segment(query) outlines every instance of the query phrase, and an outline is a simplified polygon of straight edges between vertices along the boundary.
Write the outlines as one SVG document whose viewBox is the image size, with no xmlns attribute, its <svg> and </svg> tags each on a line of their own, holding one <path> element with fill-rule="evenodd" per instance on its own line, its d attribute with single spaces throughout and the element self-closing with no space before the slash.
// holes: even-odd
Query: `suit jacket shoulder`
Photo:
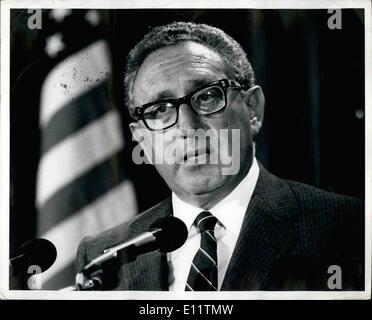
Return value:
<svg viewBox="0 0 372 320">
<path fill-rule="evenodd" d="M 342 290 L 362 290 L 364 286 L 364 222 L 365 218 L 364 211 L 364 202 L 356 198 L 322 190 L 302 183 L 276 178 L 263 169 L 263 175 L 269 174 L 277 183 L 290 190 L 286 197 L 294 200 L 296 204 L 290 209 L 293 213 L 287 223 L 293 233 L 292 245 L 285 255 L 277 258 L 270 272 L 271 282 L 269 286 L 275 290 L 330 290 L 328 281 L 334 267 L 339 268 L 342 279 Z M 280 201 L 276 201 L 282 211 L 287 206 L 281 206 Z"/>
<path fill-rule="evenodd" d="M 363 275 L 364 233 L 364 216 L 363 203 L 357 199 L 328 192 L 297 182 L 280 179 L 268 172 L 264 167 L 260 164 L 260 174 L 245 217 L 222 287 L 223 290 L 329 290 L 328 281 L 330 275 L 328 271 L 330 266 L 339 266 L 343 272 L 342 289 L 351 290 L 361 290 L 364 285 Z"/>
<path fill-rule="evenodd" d="M 319 255 L 321 253 L 336 257 L 349 257 L 357 252 L 357 248 L 363 249 L 364 235 L 364 203 L 359 199 L 321 190 L 301 183 L 290 181 L 286 181 L 293 193 L 296 199 L 300 214 L 298 216 L 295 226 L 298 231 L 298 243 L 301 244 L 298 249 L 310 255 L 316 255 L 315 249 Z"/>
</svg>

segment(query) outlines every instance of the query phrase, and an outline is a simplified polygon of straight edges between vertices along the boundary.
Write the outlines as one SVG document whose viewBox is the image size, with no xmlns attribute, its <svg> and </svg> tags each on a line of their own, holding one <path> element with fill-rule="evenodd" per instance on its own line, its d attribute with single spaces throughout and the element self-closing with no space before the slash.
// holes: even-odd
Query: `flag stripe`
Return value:
<svg viewBox="0 0 372 320">
<path fill-rule="evenodd" d="M 92 121 L 97 119 L 104 115 L 109 110 L 107 105 L 108 95 L 107 80 L 95 87 L 90 91 L 78 97 L 59 110 L 50 120 L 43 130 L 42 151 L 42 155 L 49 151 L 52 147 L 91 122 Z"/>
<path fill-rule="evenodd" d="M 110 111 L 99 120 L 94 121 L 90 124 L 69 137 L 54 147 L 41 158 L 38 174 L 39 187 L 37 194 L 37 206 L 41 208 L 49 197 L 69 183 L 92 168 L 98 163 L 107 158 L 112 154 L 115 153 L 123 147 L 123 139 L 118 128 L 120 121 L 117 112 Z M 102 148 L 96 148 L 97 144 Z"/>
<path fill-rule="evenodd" d="M 93 168 L 61 189 L 47 200 L 43 206 L 38 218 L 38 233 L 44 233 L 52 227 L 72 215 L 77 213 L 81 209 L 105 193 L 112 188 L 116 186 L 126 179 L 123 169 L 118 162 L 121 158 L 122 160 L 123 150 Z M 85 190 L 83 195 L 80 190 Z"/>
<path fill-rule="evenodd" d="M 47 239 L 54 243 L 59 244 L 56 262 L 43 275 L 43 281 L 47 280 L 56 273 L 61 271 L 72 262 L 75 258 L 78 245 L 82 238 L 89 235 L 93 235 L 103 230 L 108 229 L 124 222 L 132 216 L 128 213 L 138 212 L 135 203 L 133 185 L 127 180 L 122 183 L 108 192 L 104 195 L 81 210 L 76 214 L 66 219 L 41 236 Z"/>
<path fill-rule="evenodd" d="M 124 139 L 121 126 L 121 120 L 112 96 L 110 51 L 106 40 L 98 40 L 78 52 L 69 40 L 69 34 L 65 32 L 62 25 L 60 30 L 45 40 L 51 40 L 60 35 L 66 47 L 64 54 L 73 53 L 54 66 L 45 79 L 42 88 L 40 106 L 41 156 L 38 169 L 36 202 L 38 211 L 38 235 L 51 241 L 57 247 L 57 259 L 53 266 L 43 274 L 44 289 L 57 289 L 73 284 L 75 271 L 73 265 L 79 243 L 84 237 L 96 234 L 124 222 L 137 212 L 135 193 L 131 183 L 124 174 Z M 74 23 L 68 23 L 70 29 L 74 30 Z M 81 37 L 87 38 L 88 34 Z"/>
<path fill-rule="evenodd" d="M 101 81 L 105 81 L 109 77 L 111 65 L 108 59 L 102 58 L 107 56 L 108 48 L 105 40 L 100 40 L 73 54 L 57 65 L 48 75 L 45 80 L 42 88 L 40 118 L 41 127 L 45 127 L 53 116 L 62 108 L 77 97 L 90 90 Z"/>
</svg>

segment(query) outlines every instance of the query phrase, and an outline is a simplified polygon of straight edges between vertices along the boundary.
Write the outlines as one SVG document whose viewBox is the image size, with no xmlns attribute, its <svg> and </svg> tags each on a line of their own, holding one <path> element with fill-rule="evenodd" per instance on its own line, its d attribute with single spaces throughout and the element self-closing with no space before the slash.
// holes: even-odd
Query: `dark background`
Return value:
<svg viewBox="0 0 372 320">
<path fill-rule="evenodd" d="M 169 195 L 169 189 L 150 165 L 136 166 L 131 161 L 131 149 L 134 145 L 127 127 L 128 117 L 123 101 L 123 73 L 126 54 L 152 26 L 161 25 L 178 20 L 207 23 L 222 29 L 238 41 L 246 51 L 256 73 L 257 82 L 262 88 L 266 98 L 265 121 L 258 140 L 257 157 L 268 170 L 280 177 L 299 181 L 335 192 L 364 198 L 364 27 L 363 10 L 342 9 L 342 29 L 329 29 L 327 23 L 330 16 L 326 10 L 248 10 L 244 9 L 186 10 L 143 9 L 139 10 L 118 10 L 102 11 L 105 21 L 105 35 L 109 38 L 113 51 L 114 85 L 117 104 L 121 113 L 128 151 L 122 160 L 136 188 L 140 212 Z M 35 205 L 35 183 L 39 154 L 39 134 L 38 123 L 40 86 L 51 65 L 45 60 L 44 43 L 46 30 L 29 30 L 27 26 L 28 10 L 11 10 L 11 120 L 11 209 L 11 250 L 35 235 L 36 214 Z M 70 30 L 74 35 L 76 42 L 82 45 L 89 40 L 81 30 Z"/>
</svg>

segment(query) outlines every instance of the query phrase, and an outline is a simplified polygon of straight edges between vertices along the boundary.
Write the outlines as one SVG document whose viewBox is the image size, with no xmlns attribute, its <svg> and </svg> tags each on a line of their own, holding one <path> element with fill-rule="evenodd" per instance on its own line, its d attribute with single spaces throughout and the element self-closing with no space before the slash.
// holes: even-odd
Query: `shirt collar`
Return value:
<svg viewBox="0 0 372 320">
<path fill-rule="evenodd" d="M 234 190 L 212 208 L 208 211 L 212 213 L 226 229 L 233 233 L 237 237 L 240 231 L 245 214 L 252 195 L 258 179 L 259 169 L 255 156 L 254 158 L 251 167 L 247 175 L 243 179 L 235 188 Z M 206 210 L 199 208 L 187 203 L 179 198 L 173 191 L 172 196 L 173 212 L 174 216 L 182 220 L 189 231 L 199 213 Z"/>
<path fill-rule="evenodd" d="M 204 210 L 200 208 L 194 206 L 182 200 L 173 192 L 172 191 L 172 195 L 173 215 L 176 217 L 180 219 L 184 222 L 186 226 L 188 231 L 190 231 L 190 229 L 194 222 L 197 216 Z"/>
</svg>

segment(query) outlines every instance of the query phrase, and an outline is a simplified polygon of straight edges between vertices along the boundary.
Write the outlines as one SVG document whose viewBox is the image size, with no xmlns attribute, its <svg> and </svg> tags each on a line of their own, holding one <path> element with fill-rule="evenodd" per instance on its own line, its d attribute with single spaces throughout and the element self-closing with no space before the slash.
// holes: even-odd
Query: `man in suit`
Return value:
<svg viewBox="0 0 372 320">
<path fill-rule="evenodd" d="M 162 217 L 173 215 L 184 222 L 188 231 L 188 238 L 182 247 L 171 253 L 152 252 L 138 257 L 135 261 L 110 271 L 115 279 L 110 289 L 125 290 L 215 291 L 222 290 L 363 290 L 364 219 L 362 203 L 356 199 L 323 191 L 297 182 L 282 180 L 272 175 L 256 160 L 254 140 L 261 128 L 264 111 L 264 98 L 261 88 L 255 84 L 254 73 L 245 53 L 237 42 L 221 30 L 207 25 L 177 22 L 170 25 L 154 28 L 129 52 L 125 77 L 126 102 L 134 121 L 130 125 L 131 130 L 149 159 L 172 191 L 172 196 L 129 222 L 96 236 L 84 239 L 79 246 L 77 264 L 78 270 L 109 247 L 132 238 L 149 229 L 152 223 Z M 221 132 L 229 133 L 225 140 Z M 160 139 L 163 144 L 153 144 Z"/>
</svg>

